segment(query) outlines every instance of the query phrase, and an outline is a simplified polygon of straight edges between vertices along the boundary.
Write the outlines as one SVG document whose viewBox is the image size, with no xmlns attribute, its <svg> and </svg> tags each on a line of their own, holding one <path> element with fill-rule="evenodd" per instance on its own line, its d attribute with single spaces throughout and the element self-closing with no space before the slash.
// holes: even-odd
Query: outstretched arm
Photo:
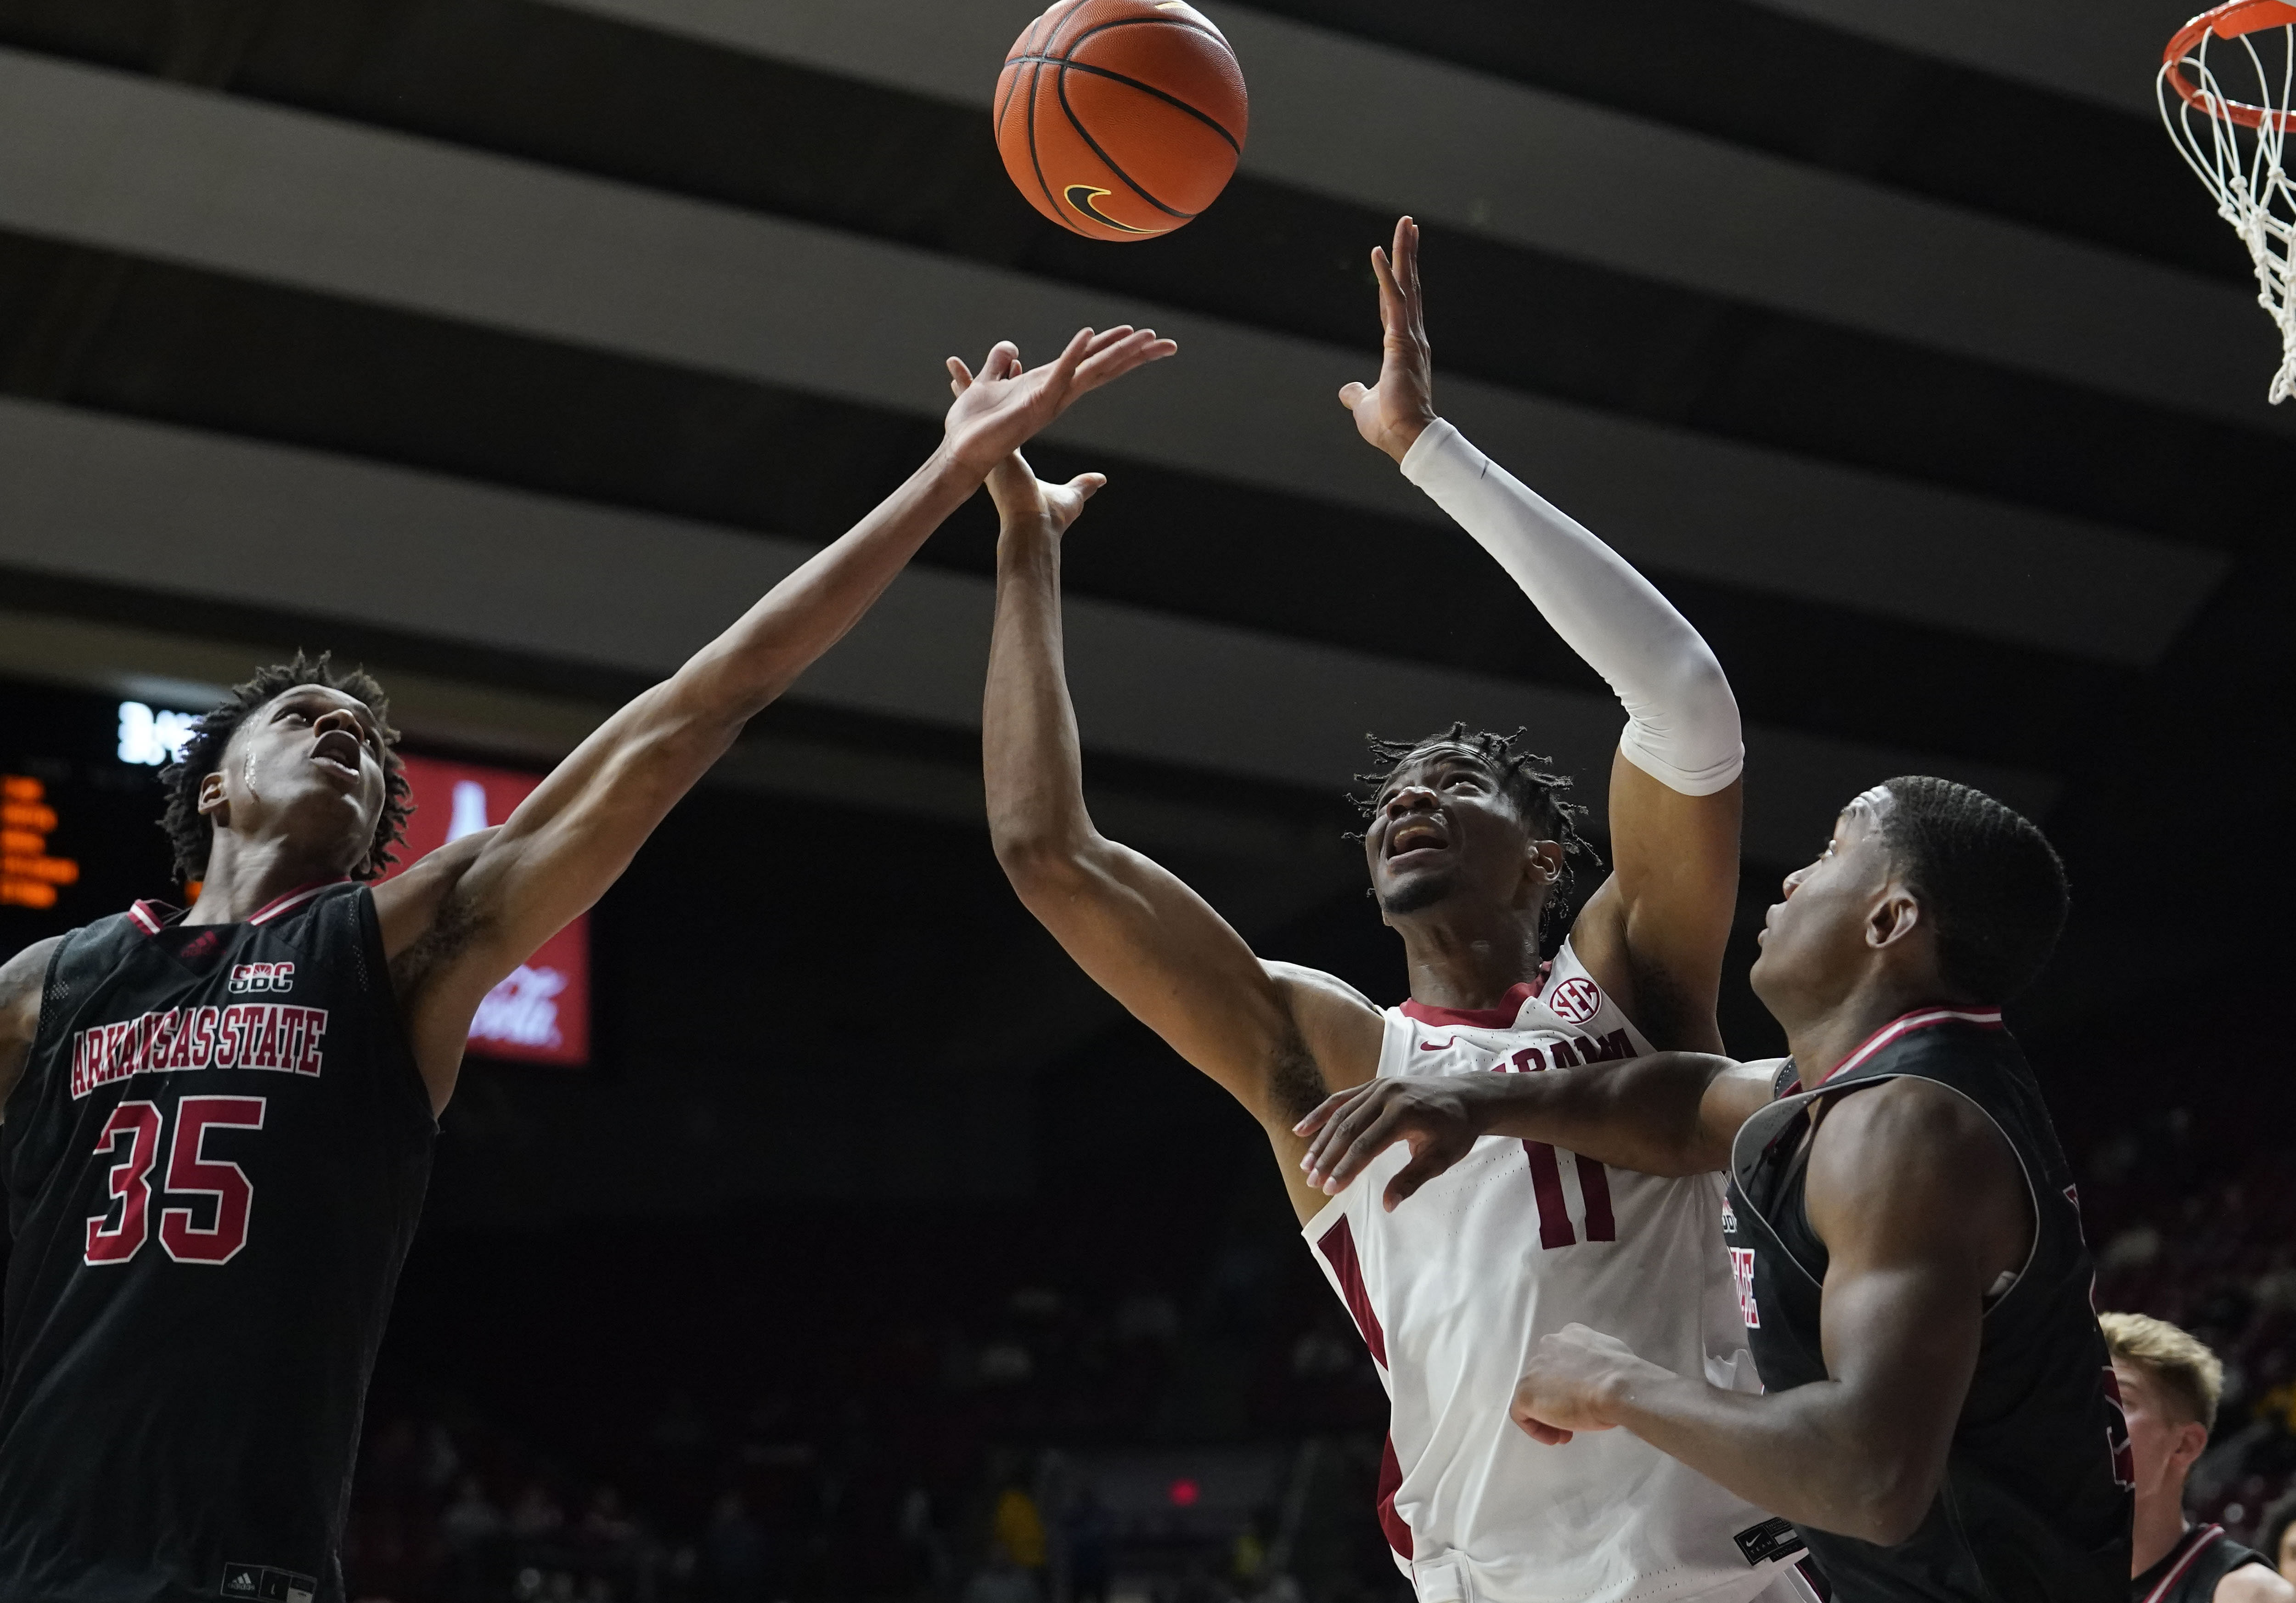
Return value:
<svg viewBox="0 0 2296 1603">
<path fill-rule="evenodd" d="M 562 762 L 483 845 L 457 864 L 424 866 L 377 889 L 376 900 L 398 994 L 435 1106 L 449 1097 L 472 1015 L 484 993 L 611 886 L 663 816 L 732 744 L 742 727 L 854 625 L 946 516 L 977 489 L 988 468 L 1051 421 L 1076 397 L 1176 348 L 1146 330 L 1081 331 L 1055 362 L 1025 372 L 1009 343 L 992 349 L 977 381 L 952 358 L 949 367 L 969 382 L 948 415 L 944 442 L 910 480 L 843 537 L 806 562 L 673 675 L 616 712 Z"/>
<path fill-rule="evenodd" d="M 1742 752 L 1738 710 L 1719 665 L 1697 631 L 1640 573 L 1599 538 L 1491 462 L 1435 413 L 1417 263 L 1418 229 L 1408 217 L 1398 223 L 1391 255 L 1374 251 L 1384 329 L 1382 372 L 1374 387 L 1349 384 L 1341 393 L 1365 440 L 1394 457 L 1406 473 L 1500 563 L 1568 645 L 1607 679 L 1629 715 L 1611 770 L 1609 807 L 1614 874 L 1581 911 L 1571 935 L 1579 958 L 1658 1046 L 1711 1052 L 1722 1047 L 1715 1014 L 1723 954 L 1735 906 Z"/>
<path fill-rule="evenodd" d="M 1618 1340 L 1576 1325 L 1543 1340 L 1518 1387 L 1511 1414 L 1537 1440 L 1560 1444 L 1577 1431 L 1622 1426 L 1754 1503 L 1802 1525 L 1888 1545 L 1910 1537 L 1933 1506 L 1978 1356 L 1985 1295 L 2001 1272 L 2023 1262 L 2032 1228 L 2031 1204 L 2017 1158 L 1982 1113 L 1951 1091 L 1920 1081 L 1899 1081 L 1848 1096 L 1823 1120 L 1814 1139 L 1805 1191 L 1809 1221 L 1829 1250 L 1820 1323 L 1826 1379 L 1759 1395 L 1722 1390 L 1641 1360 Z"/>
<path fill-rule="evenodd" d="M 1390 1211 L 1466 1155 L 1480 1136 L 1541 1140 L 1619 1168 L 1671 1177 L 1725 1169 L 1738 1127 L 1772 1097 L 1775 1063 L 1746 1066 L 1710 1054 L 1662 1053 L 1632 1060 L 1540 1073 L 1383 1079 L 1334 1094 L 1295 1128 L 1311 1140 L 1301 1163 L 1310 1185 L 1336 1195 L 1386 1148 L 1401 1140 L 1412 1148 L 1411 1161 L 1390 1179 L 1382 1198 Z"/>
<path fill-rule="evenodd" d="M 1060 581 L 1061 538 L 1103 479 L 1091 473 L 1060 488 L 1041 484 L 1017 456 L 988 481 L 1001 514 L 996 613 L 984 706 L 984 766 L 990 830 L 997 858 L 1023 902 L 1093 978 L 1190 1062 L 1231 1091 L 1264 1125 L 1280 1157 L 1296 1158 L 1303 1144 L 1290 1127 L 1331 1088 L 1366 1079 L 1375 1071 L 1382 1028 L 1379 1014 L 1340 982 L 1302 968 L 1261 962 L 1233 928 L 1185 884 L 1148 858 L 1099 834 L 1085 806 L 1077 725 L 1064 676 Z M 1286 1161 L 1286 1180 L 1303 1219 L 1324 1201 Z"/>
</svg>

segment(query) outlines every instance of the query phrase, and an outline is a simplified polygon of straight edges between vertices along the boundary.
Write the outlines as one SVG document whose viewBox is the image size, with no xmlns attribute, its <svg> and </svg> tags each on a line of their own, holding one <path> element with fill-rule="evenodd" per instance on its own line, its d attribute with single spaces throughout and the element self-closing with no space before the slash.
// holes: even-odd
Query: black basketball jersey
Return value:
<svg viewBox="0 0 2296 1603">
<path fill-rule="evenodd" d="M 390 988 L 371 892 L 347 881 L 291 892 L 240 924 L 187 927 L 151 902 L 70 933 L 50 960 L 35 1044 L 0 1124 L 0 1166 L 12 1227 L 0 1377 L 0 1597 L 11 1603 L 178 1603 L 190 1599 L 340 1603 L 339 1548 L 366 1385 L 426 1185 L 436 1128 Z"/>
<path fill-rule="evenodd" d="M 1816 1089 L 1794 1086 L 1747 1122 L 1735 1138 L 1724 1225 L 1757 1369 L 1767 1392 L 1778 1392 L 1827 1377 L 1820 1341 L 1821 1293 L 1829 1257 L 1805 1215 L 1804 1184 L 1812 1099 L 1908 1075 L 1939 1082 L 1966 1097 L 1992 1119 L 2022 1164 L 2037 1222 L 2033 1250 L 2013 1281 L 1987 1303 L 1978 1363 L 1952 1439 L 1944 1482 L 1926 1518 L 1909 1540 L 1890 1547 L 1802 1526 L 1803 1539 L 1844 1603 L 1884 1599 L 1916 1603 L 2121 1603 L 2129 1580 L 2133 1473 L 2106 1347 L 2092 1306 L 2093 1267 L 2080 1232 L 2077 1195 L 2036 1082 L 1996 1009 L 1931 1009 L 1908 1014 L 1874 1034 Z"/>
<path fill-rule="evenodd" d="M 2228 1574 L 2251 1564 L 2272 1566 L 2263 1555 L 2231 1541 L 2219 1525 L 2206 1524 L 2189 1527 L 2168 1554 L 2132 1582 L 2129 1593 L 2131 1603 L 2212 1603 L 2217 1585 Z"/>
</svg>

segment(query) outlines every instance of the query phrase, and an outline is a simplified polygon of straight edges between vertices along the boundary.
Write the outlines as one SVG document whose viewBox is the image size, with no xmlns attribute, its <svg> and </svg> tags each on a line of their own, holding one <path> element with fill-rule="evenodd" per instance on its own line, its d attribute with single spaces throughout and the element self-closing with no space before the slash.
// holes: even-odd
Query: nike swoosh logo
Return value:
<svg viewBox="0 0 2296 1603">
<path fill-rule="evenodd" d="M 1420 1049 L 1423 1051 L 1444 1049 L 1456 1044 L 1458 1039 L 1456 1035 L 1449 1040 L 1442 1042 L 1423 1041 L 1420 1045 Z"/>
<path fill-rule="evenodd" d="M 1112 193 L 1107 189 L 1082 184 L 1068 185 L 1063 193 L 1068 203 L 1081 213 L 1103 225 L 1126 232 L 1144 235 L 1153 235 L 1168 230 L 1137 227 L 1122 222 L 1104 213 L 1096 203 L 1100 198 Z"/>
</svg>

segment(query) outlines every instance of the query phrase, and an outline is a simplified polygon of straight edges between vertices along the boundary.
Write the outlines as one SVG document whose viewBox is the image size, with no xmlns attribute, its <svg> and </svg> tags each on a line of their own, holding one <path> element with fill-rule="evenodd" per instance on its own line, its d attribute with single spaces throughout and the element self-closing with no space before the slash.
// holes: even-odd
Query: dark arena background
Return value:
<svg viewBox="0 0 2296 1603">
<path fill-rule="evenodd" d="M 1857 791 L 1907 771 L 1974 783 L 2042 821 L 2068 862 L 2076 910 L 2051 970 L 2011 1011 L 2075 1161 L 2101 1303 L 2184 1323 L 2226 1358 L 2227 1398 L 2192 1503 L 2241 1536 L 2296 1478 L 2296 1079 L 2289 1055 L 2296 410 L 2265 404 L 2276 341 L 2244 252 L 2160 127 L 2152 74 L 2188 0 L 1660 0 L 1614 9 L 1544 0 L 1206 0 L 1250 82 L 1251 138 L 1218 204 L 1169 238 L 1113 247 L 1062 233 L 1014 192 L 989 136 L 988 95 L 1029 0 L 0 0 L 0 955 L 173 886 L 155 777 L 186 716 L 299 645 L 368 664 L 390 688 L 433 843 L 502 814 L 559 754 L 891 489 L 939 439 L 944 358 L 1009 334 L 1041 360 L 1078 324 L 1152 323 L 1182 355 L 1078 406 L 1030 452 L 1044 476 L 1111 475 L 1069 543 L 1070 650 L 1097 821 L 1181 872 L 1264 953 L 1330 968 L 1384 1005 L 1404 997 L 1401 951 L 1366 900 L 1346 789 L 1365 733 L 1525 725 L 1599 805 L 1620 718 L 1611 696 L 1469 540 L 1360 442 L 1332 393 L 1378 361 L 1369 250 L 1406 208 L 1420 218 L 1439 409 L 1647 571 L 1713 644 L 1747 719 L 1745 868 L 1722 1010 L 1734 1052 L 1784 1050 L 1743 978 L 1764 909 Z M 1016 901 L 988 848 L 978 741 L 996 523 L 981 497 L 677 810 L 566 946 L 481 1017 L 371 1393 L 346 1554 L 353 1597 L 397 1603 L 1335 1602 L 1407 1598 L 1370 1513 L 1387 1405 L 1361 1341 L 1302 1246 L 1259 1129 L 1087 982 Z"/>
</svg>

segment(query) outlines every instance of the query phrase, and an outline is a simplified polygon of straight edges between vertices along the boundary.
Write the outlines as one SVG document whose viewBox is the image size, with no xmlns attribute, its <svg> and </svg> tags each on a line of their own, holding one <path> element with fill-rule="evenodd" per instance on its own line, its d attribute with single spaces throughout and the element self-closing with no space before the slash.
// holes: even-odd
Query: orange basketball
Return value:
<svg viewBox="0 0 2296 1603">
<path fill-rule="evenodd" d="M 1179 228 L 1207 208 L 1232 177 L 1246 134 L 1248 106 L 1243 78 L 1226 39 L 1209 20 L 1180 0 L 1058 0 L 1018 38 L 1000 74 L 993 109 L 996 140 L 1008 171 L 1024 195 L 1047 218 L 1086 237 L 1120 243 L 1146 239 Z"/>
</svg>

